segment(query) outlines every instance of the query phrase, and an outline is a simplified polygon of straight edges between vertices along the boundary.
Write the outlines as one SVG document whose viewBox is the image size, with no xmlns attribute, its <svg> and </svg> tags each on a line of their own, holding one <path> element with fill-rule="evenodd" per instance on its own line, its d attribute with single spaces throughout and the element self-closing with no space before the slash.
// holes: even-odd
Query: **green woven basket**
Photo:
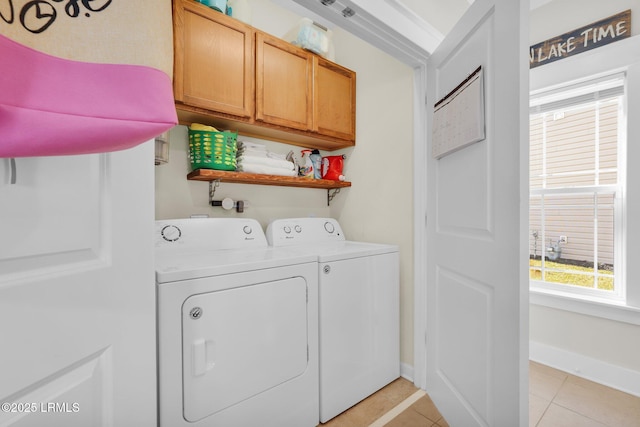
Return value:
<svg viewBox="0 0 640 427">
<path fill-rule="evenodd" d="M 237 133 L 233 132 L 213 132 L 189 129 L 189 154 L 192 170 L 203 168 L 231 171 L 236 170 Z"/>
</svg>

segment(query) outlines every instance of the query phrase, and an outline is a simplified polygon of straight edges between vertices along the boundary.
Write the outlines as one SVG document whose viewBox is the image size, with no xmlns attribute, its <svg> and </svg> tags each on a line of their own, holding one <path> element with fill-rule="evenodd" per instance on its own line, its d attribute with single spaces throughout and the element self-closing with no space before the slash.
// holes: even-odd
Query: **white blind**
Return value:
<svg viewBox="0 0 640 427">
<path fill-rule="evenodd" d="M 625 73 L 618 73 L 616 74 L 602 77 L 549 90 L 544 90 L 530 95 L 530 114 L 536 114 L 564 109 L 596 100 L 603 100 L 624 94 Z"/>
</svg>

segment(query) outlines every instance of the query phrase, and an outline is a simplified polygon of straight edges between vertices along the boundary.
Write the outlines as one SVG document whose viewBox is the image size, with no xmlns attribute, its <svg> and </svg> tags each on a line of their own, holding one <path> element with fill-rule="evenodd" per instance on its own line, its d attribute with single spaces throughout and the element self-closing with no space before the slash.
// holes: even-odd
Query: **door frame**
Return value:
<svg viewBox="0 0 640 427">
<path fill-rule="evenodd" d="M 319 2 L 309 2 L 305 0 L 273 0 L 278 4 L 293 11 L 307 10 L 356 35 L 366 42 L 382 50 L 414 70 L 413 101 L 414 108 L 413 121 L 414 136 L 413 141 L 413 165 L 414 169 L 413 182 L 414 276 L 414 326 L 413 330 L 414 348 L 413 370 L 410 366 L 401 366 L 401 375 L 413 379 L 414 384 L 421 389 L 426 389 L 426 350 L 427 292 L 425 259 L 427 254 L 426 219 L 427 133 L 426 113 L 427 104 L 426 93 L 427 71 L 427 60 L 443 39 L 440 33 L 406 8 L 398 0 L 374 1 L 354 0 L 354 4 L 366 14 L 368 19 L 354 19 L 346 20 L 331 8 L 324 6 Z M 535 7 L 543 4 L 549 0 L 531 0 Z M 412 40 L 424 40 L 419 46 Z M 522 327 L 522 333 L 528 335 L 528 329 Z M 423 23 L 422 28 L 417 22 Z"/>
<path fill-rule="evenodd" d="M 427 76 L 426 63 L 414 69 L 414 166 L 414 195 L 414 265 L 414 354 L 413 381 L 416 386 L 424 390 L 427 386 L 426 375 L 427 377 L 426 364 L 427 357 L 426 350 L 427 339 L 426 334 L 427 312 L 427 273 L 426 269 L 427 243 L 426 235 L 427 213 L 426 195 L 427 191 L 427 143 L 426 98 Z"/>
</svg>

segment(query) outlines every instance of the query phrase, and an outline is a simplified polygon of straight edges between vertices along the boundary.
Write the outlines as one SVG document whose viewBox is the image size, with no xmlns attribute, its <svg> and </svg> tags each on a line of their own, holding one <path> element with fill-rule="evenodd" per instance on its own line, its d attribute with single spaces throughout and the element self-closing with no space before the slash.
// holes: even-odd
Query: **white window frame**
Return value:
<svg viewBox="0 0 640 427">
<path fill-rule="evenodd" d="M 619 242 L 624 248 L 622 260 L 624 265 L 622 283 L 626 296 L 622 301 L 565 293 L 553 290 L 531 289 L 529 301 L 533 304 L 640 325 L 640 269 L 632 267 L 640 257 L 640 186 L 632 184 L 640 181 L 640 168 L 635 166 L 628 169 L 627 181 L 630 185 L 623 196 L 624 204 L 622 208 L 625 217 L 622 223 L 623 235 Z M 531 70 L 530 75 L 530 92 L 564 86 L 567 82 L 584 80 L 617 72 L 627 72 L 627 79 L 625 91 L 628 95 L 625 108 L 629 117 L 640 117 L 640 72 L 640 35 L 630 38 Z M 640 120 L 629 119 L 627 129 L 627 141 L 640 141 Z M 640 164 L 640 144 L 628 144 L 626 158 L 629 163 L 635 165 Z M 627 240 L 627 235 L 633 236 Z"/>
<path fill-rule="evenodd" d="M 626 99 L 625 84 L 626 76 L 623 72 L 591 79 L 581 82 L 569 83 L 562 87 L 549 90 L 540 90 L 530 95 L 530 115 L 550 113 L 560 110 L 566 111 L 591 103 L 598 103 L 601 99 L 605 101 L 620 96 L 622 100 L 618 107 L 617 181 L 616 185 L 597 185 L 569 187 L 547 188 L 543 183 L 543 188 L 529 190 L 532 195 L 543 196 L 565 194 L 569 195 L 586 194 L 614 194 L 614 258 L 615 262 L 614 279 L 614 291 L 607 291 L 594 288 L 567 285 L 539 280 L 530 280 L 530 287 L 534 290 L 549 291 L 588 298 L 608 300 L 617 303 L 624 303 L 626 294 L 625 290 L 623 245 L 624 235 L 623 225 L 624 221 L 624 201 L 626 170 Z M 541 205 L 541 219 L 543 230 L 543 248 L 545 239 L 544 230 L 544 201 Z M 594 264 L 597 264 L 597 230 L 594 239 Z M 597 160 L 599 150 L 596 150 L 596 163 L 594 171 L 597 180 L 600 172 Z"/>
</svg>

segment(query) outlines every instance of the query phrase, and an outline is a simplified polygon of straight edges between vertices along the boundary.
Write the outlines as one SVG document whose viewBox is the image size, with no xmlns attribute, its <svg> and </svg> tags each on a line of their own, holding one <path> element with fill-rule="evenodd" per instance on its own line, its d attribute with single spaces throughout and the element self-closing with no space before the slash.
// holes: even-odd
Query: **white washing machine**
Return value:
<svg viewBox="0 0 640 427">
<path fill-rule="evenodd" d="M 399 377 L 400 373 L 399 346 L 399 255 L 398 246 L 347 241 L 337 221 L 329 218 L 276 219 L 267 226 L 267 239 L 273 247 L 291 247 L 299 253 L 316 254 L 318 261 L 319 302 L 320 400 L 320 421 L 324 423 Z"/>
<path fill-rule="evenodd" d="M 318 320 L 317 257 L 269 247 L 262 229 L 257 221 L 249 219 L 202 219 L 156 221 L 156 267 L 158 334 L 159 423 L 161 427 L 189 426 L 194 427 L 316 427 L 319 418 L 318 373 Z"/>
</svg>

